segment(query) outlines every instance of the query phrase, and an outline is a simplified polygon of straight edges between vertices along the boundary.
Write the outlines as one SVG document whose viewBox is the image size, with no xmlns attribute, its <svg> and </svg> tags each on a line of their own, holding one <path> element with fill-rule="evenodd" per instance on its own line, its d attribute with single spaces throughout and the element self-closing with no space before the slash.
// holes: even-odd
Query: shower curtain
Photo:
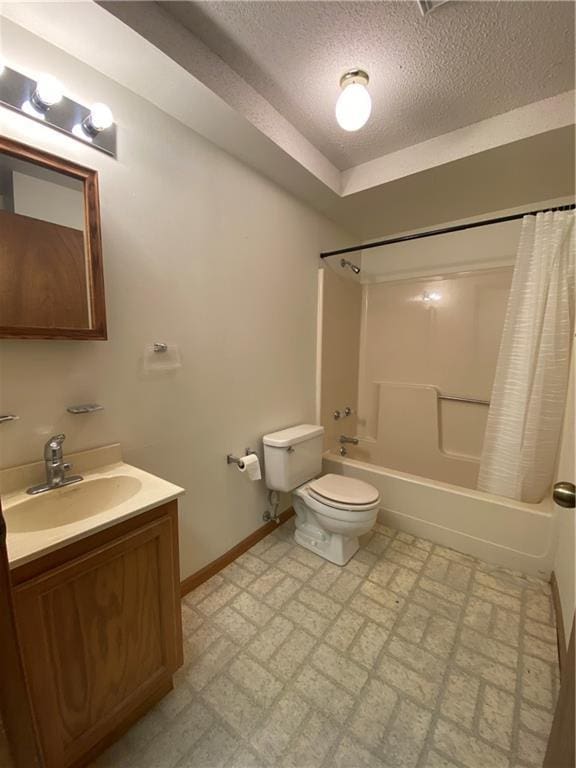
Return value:
<svg viewBox="0 0 576 768">
<path fill-rule="evenodd" d="M 546 213 L 524 217 L 502 337 L 483 446 L 478 481 L 479 490 L 533 503 L 539 502 L 549 489 L 552 482 L 566 399 L 572 338 L 574 331 L 574 300 L 576 243 L 574 211 Z"/>
</svg>

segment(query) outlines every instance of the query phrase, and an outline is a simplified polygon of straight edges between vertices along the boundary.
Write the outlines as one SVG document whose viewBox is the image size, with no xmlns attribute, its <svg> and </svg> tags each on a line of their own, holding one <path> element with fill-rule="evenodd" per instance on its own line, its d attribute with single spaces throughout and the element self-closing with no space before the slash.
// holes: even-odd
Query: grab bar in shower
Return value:
<svg viewBox="0 0 576 768">
<path fill-rule="evenodd" d="M 438 394 L 437 396 L 439 400 L 442 400 L 459 402 L 489 406 L 491 401 L 487 400 L 460 396 Z"/>
</svg>

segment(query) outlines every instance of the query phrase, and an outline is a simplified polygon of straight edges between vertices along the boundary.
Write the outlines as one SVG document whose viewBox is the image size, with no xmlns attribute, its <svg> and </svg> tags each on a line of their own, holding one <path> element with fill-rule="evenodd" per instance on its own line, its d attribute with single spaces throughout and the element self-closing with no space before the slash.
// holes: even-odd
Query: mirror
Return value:
<svg viewBox="0 0 576 768">
<path fill-rule="evenodd" d="M 106 326 L 97 177 L 97 172 L 0 136 L 0 338 L 87 339 L 106 339 Z"/>
</svg>

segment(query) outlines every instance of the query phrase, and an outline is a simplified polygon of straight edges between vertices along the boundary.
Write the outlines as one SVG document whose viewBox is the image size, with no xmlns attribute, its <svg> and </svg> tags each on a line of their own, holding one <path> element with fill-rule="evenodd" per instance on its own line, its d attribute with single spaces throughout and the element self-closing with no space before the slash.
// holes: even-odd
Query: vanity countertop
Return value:
<svg viewBox="0 0 576 768">
<path fill-rule="evenodd" d="M 74 466 L 73 472 L 81 474 L 84 478 L 81 482 L 33 496 L 26 493 L 26 488 L 43 480 L 43 461 L 0 471 L 0 488 L 2 492 L 2 508 L 7 527 L 7 547 L 10 567 L 14 568 L 47 553 L 179 497 L 184 493 L 184 489 L 136 467 L 123 462 L 119 444 L 68 455 Z"/>
</svg>

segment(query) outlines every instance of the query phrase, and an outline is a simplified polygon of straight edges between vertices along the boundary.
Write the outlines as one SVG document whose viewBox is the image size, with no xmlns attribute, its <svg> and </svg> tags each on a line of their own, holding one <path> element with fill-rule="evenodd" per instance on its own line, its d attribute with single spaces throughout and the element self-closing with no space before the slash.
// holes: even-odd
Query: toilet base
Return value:
<svg viewBox="0 0 576 768">
<path fill-rule="evenodd" d="M 297 521 L 297 526 L 294 536 L 296 543 L 335 564 L 341 566 L 345 565 L 359 549 L 359 542 L 358 537 L 346 537 L 338 534 L 321 531 L 313 527 L 306 524 L 299 526 Z"/>
</svg>

